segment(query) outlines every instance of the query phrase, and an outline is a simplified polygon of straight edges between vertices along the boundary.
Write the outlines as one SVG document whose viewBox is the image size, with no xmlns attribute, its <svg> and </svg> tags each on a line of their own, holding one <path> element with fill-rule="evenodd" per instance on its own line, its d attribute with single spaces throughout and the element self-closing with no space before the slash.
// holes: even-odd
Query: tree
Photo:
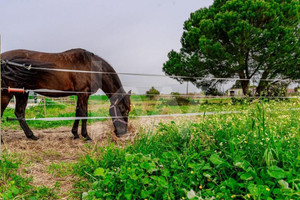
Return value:
<svg viewBox="0 0 300 200">
<path fill-rule="evenodd" d="M 263 1 L 255 0 L 215 0 L 212 6 L 208 8 L 202 8 L 191 14 L 189 19 L 184 24 L 184 31 L 181 40 L 182 47 L 179 52 L 172 50 L 168 55 L 169 60 L 163 65 L 163 70 L 167 75 L 184 76 L 186 77 L 175 77 L 179 82 L 189 81 L 198 87 L 213 88 L 222 80 L 216 80 L 193 78 L 188 77 L 198 77 L 213 78 L 211 77 L 230 78 L 237 77 L 242 80 L 240 81 L 244 94 L 247 94 L 250 82 L 249 79 L 258 79 L 258 85 L 256 89 L 258 96 L 266 88 L 268 88 L 274 82 L 267 79 L 284 78 L 299 79 L 300 75 L 299 56 L 299 14 L 300 6 L 298 0 L 267 0 Z"/>
</svg>

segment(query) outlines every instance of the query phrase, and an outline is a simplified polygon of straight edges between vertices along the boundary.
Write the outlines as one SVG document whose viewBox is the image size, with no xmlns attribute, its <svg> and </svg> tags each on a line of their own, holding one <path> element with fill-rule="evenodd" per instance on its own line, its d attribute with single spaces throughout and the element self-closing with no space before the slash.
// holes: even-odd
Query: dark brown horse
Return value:
<svg viewBox="0 0 300 200">
<path fill-rule="evenodd" d="M 16 100 L 15 114 L 21 126 L 27 137 L 34 140 L 38 139 L 28 126 L 25 120 L 25 110 L 27 105 L 28 93 L 9 92 L 7 88 L 25 88 L 25 90 L 33 90 L 44 89 L 39 94 L 50 97 L 60 97 L 73 95 L 77 95 L 76 117 L 87 117 L 88 111 L 88 102 L 89 96 L 101 88 L 110 99 L 111 105 L 109 111 L 112 118 L 115 129 L 114 131 L 118 137 L 127 132 L 128 122 L 128 114 L 130 110 L 130 93 L 125 92 L 118 76 L 115 71 L 106 61 L 90 52 L 82 49 L 73 49 L 60 53 L 47 53 L 25 50 L 15 50 L 6 52 L 2 54 L 1 76 L 2 80 L 1 101 L 1 117 L 4 111 L 12 97 L 15 96 Z M 89 140 L 86 124 L 88 119 L 82 119 L 82 126 L 81 135 Z M 73 126 L 72 131 L 75 139 L 79 138 L 78 131 L 79 120 L 76 119 Z M 24 67 L 14 64 L 14 62 L 25 66 Z M 57 90 L 51 93 L 50 90 Z M 30 69 L 25 67 L 30 65 Z M 64 71 L 59 71 L 63 69 L 68 69 Z M 65 91 L 64 93 L 56 91 Z M 74 70 L 81 70 L 76 72 Z"/>
</svg>

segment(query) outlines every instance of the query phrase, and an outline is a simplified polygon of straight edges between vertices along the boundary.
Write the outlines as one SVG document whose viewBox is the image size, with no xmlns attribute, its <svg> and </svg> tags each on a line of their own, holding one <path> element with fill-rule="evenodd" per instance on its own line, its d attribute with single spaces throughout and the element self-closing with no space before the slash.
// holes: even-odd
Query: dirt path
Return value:
<svg viewBox="0 0 300 200">
<path fill-rule="evenodd" d="M 4 143 L 2 150 L 17 154 L 22 158 L 22 162 L 25 164 L 21 170 L 25 171 L 29 177 L 33 177 L 33 185 L 40 186 L 44 185 L 48 187 L 53 187 L 58 181 L 60 184 L 60 196 L 67 198 L 67 192 L 71 190 L 76 179 L 76 177 L 72 175 L 62 177 L 53 175 L 49 170 L 51 165 L 59 163 L 75 163 L 79 157 L 87 153 L 87 149 L 86 144 L 101 146 L 105 146 L 112 142 L 119 144 L 133 142 L 137 133 L 141 128 L 143 129 L 154 130 L 159 122 L 170 122 L 171 120 L 178 121 L 183 120 L 178 118 L 177 119 L 169 117 L 170 118 L 143 118 L 131 120 L 126 137 L 122 138 L 118 138 L 112 133 L 113 127 L 111 121 L 99 122 L 94 123 L 88 126 L 88 132 L 93 141 L 91 142 L 87 142 L 81 139 L 74 140 L 71 131 L 71 127 L 62 127 L 54 129 L 34 130 L 35 135 L 41 138 L 37 141 L 28 140 L 22 130 L 8 130 L 2 131 Z"/>
</svg>

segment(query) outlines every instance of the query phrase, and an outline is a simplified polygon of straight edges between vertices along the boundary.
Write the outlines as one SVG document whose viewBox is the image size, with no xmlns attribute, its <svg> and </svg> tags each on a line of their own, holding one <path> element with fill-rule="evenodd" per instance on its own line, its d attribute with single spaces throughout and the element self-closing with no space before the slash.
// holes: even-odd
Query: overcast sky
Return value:
<svg viewBox="0 0 300 200">
<path fill-rule="evenodd" d="M 163 74 L 162 69 L 163 64 L 167 59 L 167 53 L 173 49 L 178 51 L 181 45 L 180 40 L 183 30 L 183 22 L 189 18 L 190 13 L 195 11 L 201 8 L 210 6 L 214 0 L 125 0 L 113 0 L 109 1 L 99 0 L 25 0 L 1 0 L 1 10 L 0 31 L 2 39 L 1 42 L 1 48 L 2 52 L 15 49 L 27 49 L 48 52 L 59 52 L 74 48 L 83 48 L 96 54 L 108 61 L 115 69 L 118 72 L 151 73 Z M 170 90 L 180 90 L 175 88 L 170 89 L 169 85 L 179 84 L 176 82 L 168 79 L 143 77 L 123 77 L 122 75 L 121 79 L 127 88 L 141 87 L 160 86 L 166 93 Z M 144 89 L 136 89 L 140 92 Z"/>
</svg>

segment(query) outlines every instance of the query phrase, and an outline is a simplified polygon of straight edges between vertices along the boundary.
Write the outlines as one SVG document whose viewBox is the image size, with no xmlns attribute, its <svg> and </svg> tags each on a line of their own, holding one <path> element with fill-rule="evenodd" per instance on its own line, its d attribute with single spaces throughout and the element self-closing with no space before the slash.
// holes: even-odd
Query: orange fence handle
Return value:
<svg viewBox="0 0 300 200">
<path fill-rule="evenodd" d="M 8 87 L 8 93 L 14 92 L 17 93 L 23 93 L 24 95 L 25 91 L 24 88 L 12 88 Z"/>
</svg>

